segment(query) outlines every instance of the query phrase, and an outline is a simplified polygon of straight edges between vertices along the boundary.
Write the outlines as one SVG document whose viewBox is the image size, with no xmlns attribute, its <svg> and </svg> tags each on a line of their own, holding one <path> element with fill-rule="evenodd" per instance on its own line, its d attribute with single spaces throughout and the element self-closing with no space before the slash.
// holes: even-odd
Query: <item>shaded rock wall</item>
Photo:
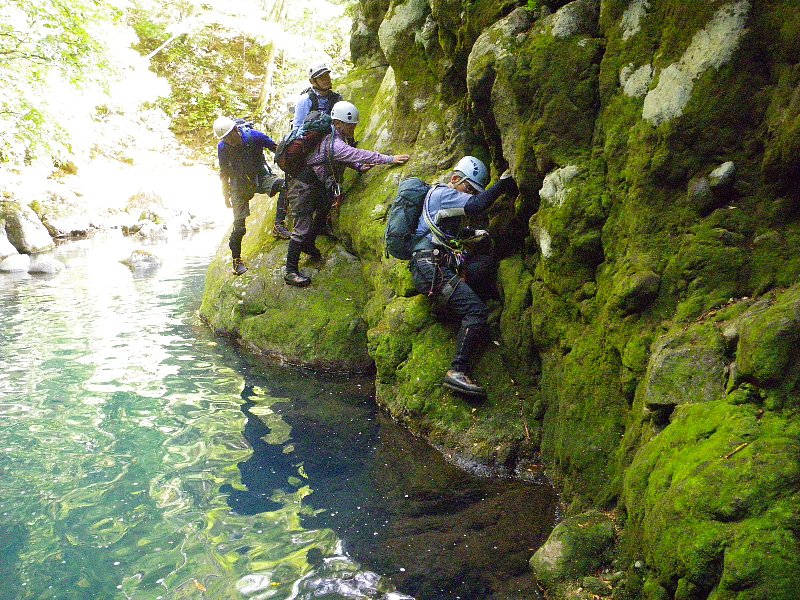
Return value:
<svg viewBox="0 0 800 600">
<path fill-rule="evenodd" d="M 365 293 L 362 309 L 364 340 L 375 366 L 378 401 L 409 427 L 456 454 L 521 472 L 541 456 L 574 513 L 590 507 L 615 508 L 622 528 L 617 549 L 618 567 L 630 570 L 620 584 L 632 598 L 791 598 L 800 585 L 798 431 L 800 298 L 798 151 L 800 147 L 800 13 L 795 2 L 717 1 L 687 4 L 677 0 L 577 0 L 573 2 L 462 2 L 454 0 L 362 1 L 358 41 L 352 47 L 356 69 L 338 86 L 363 108 L 362 147 L 413 155 L 403 169 L 378 169 L 348 180 L 348 199 L 334 222 L 338 239 L 359 258 Z M 431 180 L 444 177 L 461 154 L 483 157 L 495 175 L 510 165 L 521 195 L 501 198 L 478 225 L 490 228 L 501 264 L 498 279 L 502 300 L 490 303 L 494 342 L 479 359 L 474 375 L 489 386 L 489 401 L 476 408 L 442 390 L 439 383 L 454 351 L 454 326 L 432 317 L 427 300 L 415 294 L 405 265 L 382 255 L 383 220 L 399 180 L 411 174 Z M 213 267 L 207 295 L 232 294 L 233 284 Z M 331 305 L 348 297 L 331 291 Z"/>
</svg>

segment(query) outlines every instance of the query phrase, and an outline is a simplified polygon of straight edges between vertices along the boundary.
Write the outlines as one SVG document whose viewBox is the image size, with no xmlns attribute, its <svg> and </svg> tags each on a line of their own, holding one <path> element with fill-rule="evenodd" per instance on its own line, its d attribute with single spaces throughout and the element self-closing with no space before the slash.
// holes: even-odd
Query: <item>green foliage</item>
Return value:
<svg viewBox="0 0 800 600">
<path fill-rule="evenodd" d="M 325 60 L 336 69 L 337 57 L 342 56 L 346 37 L 339 20 L 331 19 L 329 10 L 321 11 L 305 3 L 289 0 L 280 3 L 216 2 L 197 4 L 190 2 L 174 3 L 163 0 L 137 0 L 135 8 L 128 12 L 127 19 L 139 38 L 134 48 L 150 58 L 153 71 L 168 80 L 172 92 L 158 103 L 172 120 L 172 128 L 184 142 L 200 146 L 211 143 L 210 124 L 220 114 L 247 118 L 278 140 L 282 136 L 288 115 L 283 112 L 307 83 L 308 54 L 300 55 L 298 48 L 314 43 L 313 60 Z M 333 2 L 342 6 L 342 13 L 348 2 Z"/>
<path fill-rule="evenodd" d="M 100 33 L 104 28 L 112 26 L 119 18 L 119 11 L 110 4 L 100 0 L 44 0 L 35 2 L 27 0 L 0 0 L 0 88 L 4 89 L 0 102 L 0 163 L 26 163 L 39 159 L 65 160 L 69 155 L 71 140 L 54 116 L 55 108 L 63 98 L 59 93 L 58 86 L 67 86 L 77 89 L 104 79 L 110 68 Z"/>
</svg>

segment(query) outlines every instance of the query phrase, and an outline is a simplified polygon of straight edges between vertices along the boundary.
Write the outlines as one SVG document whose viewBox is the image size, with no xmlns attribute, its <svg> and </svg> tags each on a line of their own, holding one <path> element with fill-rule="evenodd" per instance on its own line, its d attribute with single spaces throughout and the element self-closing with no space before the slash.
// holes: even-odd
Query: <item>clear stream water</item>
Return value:
<svg viewBox="0 0 800 600">
<path fill-rule="evenodd" d="M 142 244 L 115 234 L 61 244 L 54 253 L 68 268 L 55 277 L 0 273 L 0 599 L 197 598 L 329 598 L 438 599 L 539 598 L 527 572 L 527 559 L 549 532 L 555 519 L 556 497 L 547 485 L 475 478 L 445 462 L 439 454 L 386 419 L 376 408 L 369 379 L 337 378 L 262 363 L 214 336 L 197 316 L 205 270 L 223 234 L 215 229 L 187 239 L 147 247 L 164 262 L 156 272 L 135 275 L 119 262 Z"/>
</svg>

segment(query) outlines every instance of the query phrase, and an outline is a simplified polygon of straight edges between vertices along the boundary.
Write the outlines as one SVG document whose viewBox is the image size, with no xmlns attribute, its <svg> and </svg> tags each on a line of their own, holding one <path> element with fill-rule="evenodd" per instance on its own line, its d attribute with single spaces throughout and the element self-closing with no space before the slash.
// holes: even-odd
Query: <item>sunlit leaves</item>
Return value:
<svg viewBox="0 0 800 600">
<path fill-rule="evenodd" d="M 97 77 L 108 66 L 103 46 L 97 39 L 93 29 L 115 21 L 120 12 L 111 5 L 98 0 L 0 0 L 0 82 L 4 92 L 0 100 L 0 162 L 21 162 L 31 160 L 38 154 L 60 155 L 68 151 L 68 140 L 64 140 L 58 125 L 48 119 L 48 105 L 51 101 L 53 80 L 59 80 L 76 87 Z"/>
</svg>

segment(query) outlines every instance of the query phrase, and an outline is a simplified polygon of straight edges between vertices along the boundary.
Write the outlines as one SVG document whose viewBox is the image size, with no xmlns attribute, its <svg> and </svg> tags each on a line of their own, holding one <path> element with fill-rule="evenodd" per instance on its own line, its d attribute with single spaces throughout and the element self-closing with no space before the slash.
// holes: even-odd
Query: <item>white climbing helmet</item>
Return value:
<svg viewBox="0 0 800 600">
<path fill-rule="evenodd" d="M 236 123 L 233 119 L 223 116 L 219 116 L 215 121 L 213 125 L 213 129 L 215 136 L 219 139 L 224 138 L 227 134 L 231 132 L 236 125 Z"/>
<path fill-rule="evenodd" d="M 314 65 L 309 68 L 309 75 L 310 79 L 314 79 L 326 73 L 330 73 L 330 70 L 325 63 L 321 63 Z"/>
<path fill-rule="evenodd" d="M 455 166 L 454 171 L 460 174 L 479 192 L 483 192 L 489 179 L 488 169 L 483 162 L 476 158 L 471 156 L 465 156 Z"/>
<path fill-rule="evenodd" d="M 350 124 L 357 124 L 359 121 L 359 111 L 355 105 L 346 101 L 338 101 L 332 108 L 330 116 L 334 120 L 338 120 Z"/>
</svg>

